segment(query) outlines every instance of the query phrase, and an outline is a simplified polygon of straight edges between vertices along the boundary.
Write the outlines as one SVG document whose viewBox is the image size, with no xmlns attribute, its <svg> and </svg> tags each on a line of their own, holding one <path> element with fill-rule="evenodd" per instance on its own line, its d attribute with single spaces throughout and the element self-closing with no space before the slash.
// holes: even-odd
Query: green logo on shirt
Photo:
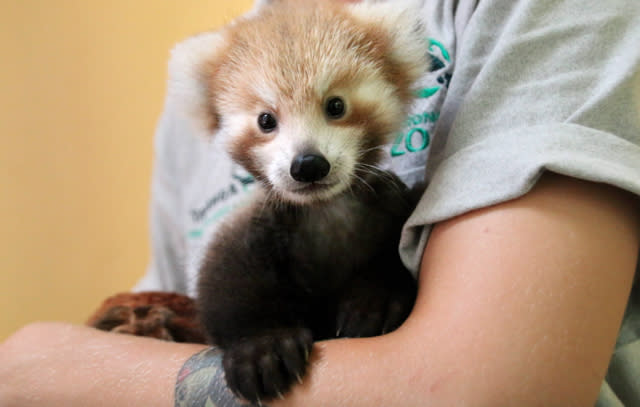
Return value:
<svg viewBox="0 0 640 407">
<path fill-rule="evenodd" d="M 439 112 L 435 111 L 427 111 L 421 114 L 416 114 L 410 115 L 407 119 L 406 125 L 407 129 L 397 135 L 391 149 L 391 156 L 394 157 L 425 150 L 429 146 L 431 139 L 429 132 L 426 128 L 432 128 L 434 124 L 439 118 Z M 436 82 L 440 85 L 426 87 L 416 91 L 415 96 L 420 99 L 425 99 L 430 98 L 435 95 L 443 88 L 448 88 L 452 76 L 446 68 L 450 67 L 451 60 L 451 56 L 442 43 L 432 38 L 427 39 L 428 45 L 427 49 L 431 60 L 430 72 L 437 76 Z"/>
<path fill-rule="evenodd" d="M 420 127 L 420 125 L 425 125 L 428 123 L 435 123 L 439 117 L 439 113 L 435 112 L 426 112 L 421 114 L 415 114 L 408 117 L 406 122 L 408 129 L 407 131 L 398 133 L 391 149 L 391 156 L 394 157 L 403 155 L 408 152 L 416 152 L 424 150 L 430 145 L 430 134 L 424 127 Z"/>
</svg>

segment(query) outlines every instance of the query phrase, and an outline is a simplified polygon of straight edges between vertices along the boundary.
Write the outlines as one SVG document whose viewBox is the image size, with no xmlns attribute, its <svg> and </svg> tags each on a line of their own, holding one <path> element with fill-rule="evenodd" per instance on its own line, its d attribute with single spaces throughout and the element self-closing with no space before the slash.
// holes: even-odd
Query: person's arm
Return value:
<svg viewBox="0 0 640 407">
<path fill-rule="evenodd" d="M 174 387 L 178 370 L 191 355 L 203 349 L 203 345 L 180 344 L 120 334 L 107 333 L 90 328 L 63 323 L 42 322 L 28 325 L 17 332 L 6 341 L 0 344 L 0 407 L 88 407 L 144 406 L 169 407 L 174 405 Z"/>
<path fill-rule="evenodd" d="M 476 406 L 501 405 L 532 406 L 592 406 L 607 366 L 630 288 L 640 244 L 640 218 L 636 197 L 611 187 L 549 174 L 525 197 L 442 222 L 435 228 L 425 251 L 420 278 L 419 298 L 411 317 L 398 331 L 378 338 L 337 340 L 318 343 L 314 351 L 312 366 L 303 383 L 281 400 L 268 404 L 274 406 L 396 406 L 400 407 L 453 405 Z M 35 324 L 21 331 L 0 346 L 0 406 L 110 406 L 133 405 L 173 406 L 175 376 L 188 358 L 204 347 L 196 345 L 183 345 L 103 333 L 85 328 L 56 324 Z"/>
<path fill-rule="evenodd" d="M 437 225 L 424 252 L 419 282 L 419 298 L 411 318 L 396 332 L 380 338 L 324 342 L 319 347 L 315 362 L 304 385 L 296 388 L 291 396 L 273 406 L 449 406 L 593 406 L 610 358 L 632 282 L 640 241 L 640 213 L 636 197 L 611 187 L 548 174 L 525 197 L 464 215 Z"/>
</svg>

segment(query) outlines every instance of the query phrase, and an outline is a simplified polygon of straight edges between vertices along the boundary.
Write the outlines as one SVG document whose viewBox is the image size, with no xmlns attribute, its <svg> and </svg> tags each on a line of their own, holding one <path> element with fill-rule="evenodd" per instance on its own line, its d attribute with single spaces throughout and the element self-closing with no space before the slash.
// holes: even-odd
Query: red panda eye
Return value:
<svg viewBox="0 0 640 407">
<path fill-rule="evenodd" d="M 270 113 L 261 113 L 258 117 L 258 124 L 261 129 L 263 132 L 268 133 L 274 130 L 277 126 L 277 121 L 275 117 Z"/>
<path fill-rule="evenodd" d="M 325 111 L 328 118 L 333 119 L 338 119 L 345 115 L 346 107 L 344 100 L 339 97 L 333 97 L 328 99 L 325 106 Z"/>
</svg>

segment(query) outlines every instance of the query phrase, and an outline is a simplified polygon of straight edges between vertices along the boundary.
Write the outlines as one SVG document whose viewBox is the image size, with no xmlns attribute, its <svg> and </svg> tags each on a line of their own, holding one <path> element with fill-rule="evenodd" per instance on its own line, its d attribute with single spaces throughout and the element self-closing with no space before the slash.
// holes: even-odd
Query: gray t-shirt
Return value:
<svg viewBox="0 0 640 407">
<path fill-rule="evenodd" d="M 399 250 L 407 266 L 416 273 L 432 224 L 469 211 L 512 199 L 527 193 L 545 170 L 592 181 L 605 182 L 640 195 L 640 6 L 633 0 L 426 0 L 421 13 L 430 33 L 424 44 L 434 63 L 421 81 L 419 94 L 402 130 L 388 147 L 386 164 L 410 186 L 425 182 L 429 185 L 404 230 Z M 156 136 L 151 218 L 153 254 L 149 270 L 136 289 L 141 290 L 168 290 L 194 294 L 198 261 L 220 220 L 246 200 L 254 185 L 247 173 L 229 160 L 215 140 L 202 137 L 168 97 Z M 597 406 L 640 406 L 640 282 L 634 288 L 607 375 Z"/>
</svg>

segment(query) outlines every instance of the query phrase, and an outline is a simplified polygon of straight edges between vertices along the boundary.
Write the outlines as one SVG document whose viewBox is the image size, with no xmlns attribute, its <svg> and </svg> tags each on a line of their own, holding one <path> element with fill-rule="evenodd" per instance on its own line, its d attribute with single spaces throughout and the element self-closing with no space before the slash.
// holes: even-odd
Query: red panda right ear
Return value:
<svg viewBox="0 0 640 407">
<path fill-rule="evenodd" d="M 274 0 L 257 0 L 254 2 L 254 6 L 253 10 L 257 11 L 264 7 L 273 3 L 274 3 Z"/>
<path fill-rule="evenodd" d="M 175 46 L 171 53 L 169 64 L 169 76 L 167 98 L 167 103 L 172 109 L 191 123 L 198 134 L 209 135 L 217 129 L 219 120 L 214 97 L 211 93 L 211 84 L 213 79 L 214 67 L 223 50 L 225 42 L 223 35 L 216 32 L 206 32 L 187 39 Z"/>
</svg>

